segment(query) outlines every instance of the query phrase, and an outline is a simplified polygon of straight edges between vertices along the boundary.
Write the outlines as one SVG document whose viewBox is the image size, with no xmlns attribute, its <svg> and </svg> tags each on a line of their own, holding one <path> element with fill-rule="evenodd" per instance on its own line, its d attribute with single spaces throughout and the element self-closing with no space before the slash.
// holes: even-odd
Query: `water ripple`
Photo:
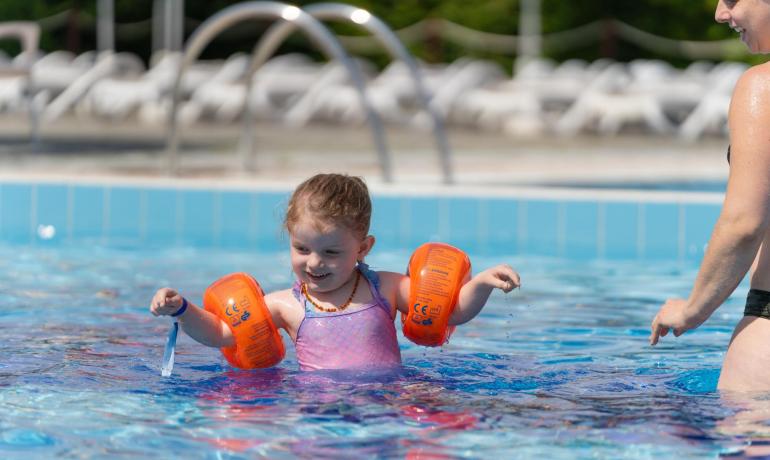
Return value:
<svg viewBox="0 0 770 460">
<path fill-rule="evenodd" d="M 170 452 L 189 458 L 318 457 L 347 458 L 481 458 L 489 456 L 528 458 L 712 458 L 727 452 L 742 452 L 753 436 L 768 432 L 768 395 L 733 400 L 715 391 L 720 367 L 733 325 L 740 316 L 740 301 L 731 300 L 701 329 L 651 349 L 646 342 L 650 318 L 668 295 L 685 296 L 698 267 L 673 263 L 647 264 L 616 262 L 565 263 L 557 259 L 509 257 L 523 276 L 525 289 L 506 295 L 495 292 L 480 316 L 457 330 L 445 348 L 420 348 L 399 335 L 405 366 L 392 372 L 299 372 L 292 345 L 284 362 L 276 369 L 241 371 L 229 368 L 216 350 L 205 348 L 180 335 L 173 376 L 162 379 L 158 370 L 168 323 L 147 314 L 147 303 L 157 286 L 174 285 L 198 302 L 205 286 L 225 272 L 252 271 L 268 291 L 290 285 L 291 275 L 285 255 L 204 250 L 33 248 L 24 251 L 0 246 L 0 285 L 4 303 L 0 318 L 0 414 L 0 458 L 25 452 L 25 458 L 150 458 Z M 372 266 L 399 272 L 409 254 L 393 253 L 372 257 Z M 478 257 L 473 266 L 484 267 L 500 261 Z"/>
</svg>

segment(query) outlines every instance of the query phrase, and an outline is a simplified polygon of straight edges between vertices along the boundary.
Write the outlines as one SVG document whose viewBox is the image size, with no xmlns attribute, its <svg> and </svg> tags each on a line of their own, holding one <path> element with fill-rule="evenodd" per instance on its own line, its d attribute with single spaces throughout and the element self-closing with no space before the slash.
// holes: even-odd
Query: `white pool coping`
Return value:
<svg viewBox="0 0 770 460">
<path fill-rule="evenodd" d="M 496 185 L 486 186 L 466 184 L 445 185 L 433 183 L 385 183 L 377 181 L 369 181 L 368 185 L 374 195 L 389 196 L 462 197 L 500 199 L 536 199 L 566 201 L 633 202 L 692 203 L 721 204 L 725 194 L 717 192 L 618 189 L 604 188 Z M 69 186 L 134 187 L 153 189 L 187 189 L 198 190 L 290 192 L 300 181 L 254 179 L 250 176 L 218 178 L 142 177 L 91 175 L 75 176 L 71 174 L 32 173 L 28 172 L 23 174 L 0 172 L 0 183 L 26 183 L 51 185 L 58 184 Z"/>
</svg>

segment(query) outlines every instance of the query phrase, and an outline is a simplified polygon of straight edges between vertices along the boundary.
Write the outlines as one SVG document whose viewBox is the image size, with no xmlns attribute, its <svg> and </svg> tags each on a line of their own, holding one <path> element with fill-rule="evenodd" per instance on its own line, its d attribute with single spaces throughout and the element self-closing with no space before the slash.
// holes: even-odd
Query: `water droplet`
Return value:
<svg viewBox="0 0 770 460">
<path fill-rule="evenodd" d="M 56 228 L 52 225 L 48 225 L 40 224 L 37 228 L 37 233 L 39 237 L 44 240 L 50 240 L 55 236 L 56 232 Z"/>
</svg>

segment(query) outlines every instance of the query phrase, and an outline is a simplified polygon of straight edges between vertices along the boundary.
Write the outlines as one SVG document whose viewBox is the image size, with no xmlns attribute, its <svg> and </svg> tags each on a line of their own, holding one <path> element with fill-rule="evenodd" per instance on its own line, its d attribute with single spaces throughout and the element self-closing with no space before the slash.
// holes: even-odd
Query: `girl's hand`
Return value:
<svg viewBox="0 0 770 460">
<path fill-rule="evenodd" d="M 512 267 L 506 264 L 502 264 L 483 271 L 477 277 L 480 281 L 494 288 L 498 288 L 507 293 L 520 286 L 520 276 Z"/>
<path fill-rule="evenodd" d="M 183 298 L 176 290 L 169 288 L 160 288 L 155 294 L 151 302 L 150 309 L 151 313 L 155 316 L 167 316 L 175 313 L 183 306 Z"/>
</svg>

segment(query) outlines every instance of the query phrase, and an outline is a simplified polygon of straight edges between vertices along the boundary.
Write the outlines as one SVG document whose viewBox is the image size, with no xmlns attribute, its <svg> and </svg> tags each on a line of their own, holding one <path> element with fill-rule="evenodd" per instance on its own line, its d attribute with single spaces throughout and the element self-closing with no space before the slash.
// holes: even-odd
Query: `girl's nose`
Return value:
<svg viewBox="0 0 770 460">
<path fill-rule="evenodd" d="M 319 267 L 323 265 L 323 261 L 321 257 L 317 254 L 315 253 L 311 253 L 308 258 L 308 266 L 313 267 Z"/>
<path fill-rule="evenodd" d="M 719 23 L 728 23 L 730 20 L 730 13 L 729 9 L 725 5 L 723 0 L 719 0 L 715 12 L 715 21 Z"/>
</svg>

